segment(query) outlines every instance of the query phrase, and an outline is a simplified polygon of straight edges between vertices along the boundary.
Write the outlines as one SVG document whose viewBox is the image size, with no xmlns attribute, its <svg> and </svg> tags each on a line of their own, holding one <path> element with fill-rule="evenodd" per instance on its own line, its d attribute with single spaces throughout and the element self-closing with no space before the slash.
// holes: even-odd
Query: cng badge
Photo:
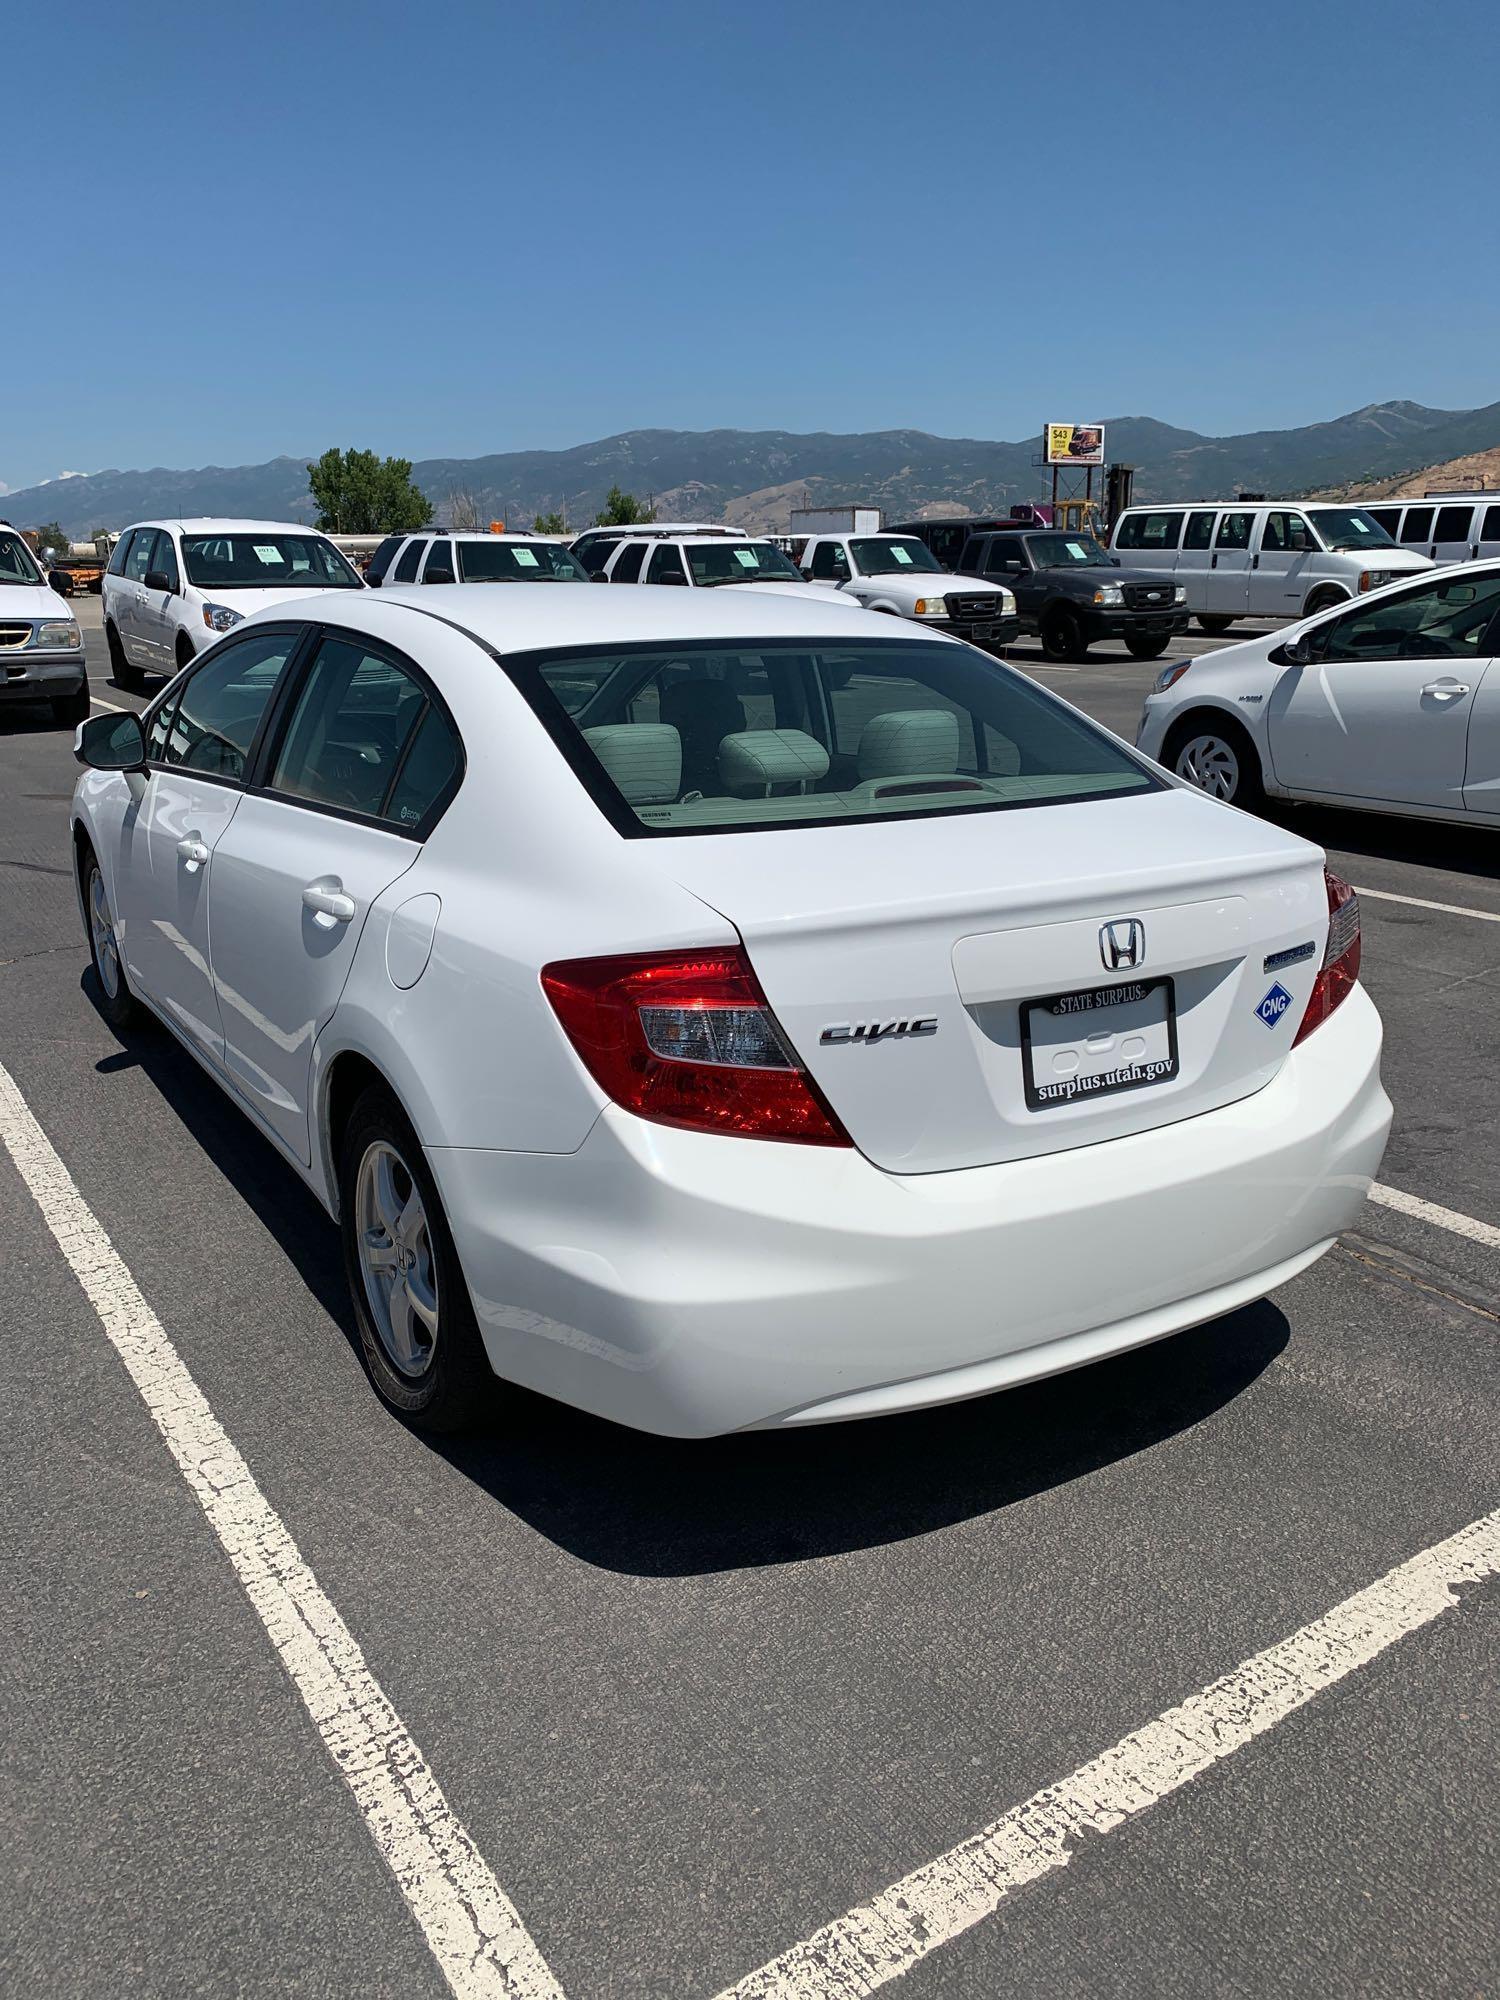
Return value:
<svg viewBox="0 0 1500 2000">
<path fill-rule="evenodd" d="M 1255 1010 L 1256 1014 L 1268 1028 L 1274 1029 L 1292 1001 L 1292 995 L 1278 982 L 1273 984 Z"/>
</svg>

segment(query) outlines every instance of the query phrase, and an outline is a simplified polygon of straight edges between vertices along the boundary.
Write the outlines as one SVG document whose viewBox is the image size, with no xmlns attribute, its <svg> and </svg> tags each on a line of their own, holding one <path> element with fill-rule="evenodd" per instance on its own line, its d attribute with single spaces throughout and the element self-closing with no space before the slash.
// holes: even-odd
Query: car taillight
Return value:
<svg viewBox="0 0 1500 2000">
<path fill-rule="evenodd" d="M 1329 931 L 1322 964 L 1316 976 L 1307 1007 L 1292 1044 L 1297 1046 L 1338 1007 L 1357 981 L 1361 960 L 1361 934 L 1358 896 L 1353 888 L 1326 867 L 1324 872 L 1329 914 Z"/>
<path fill-rule="evenodd" d="M 541 971 L 542 986 L 571 1043 L 596 1083 L 616 1102 L 647 1120 L 697 1130 L 819 1145 L 849 1146 L 852 1142 L 786 1042 L 742 948 L 714 948 L 697 951 L 621 955 L 551 963 Z"/>
</svg>

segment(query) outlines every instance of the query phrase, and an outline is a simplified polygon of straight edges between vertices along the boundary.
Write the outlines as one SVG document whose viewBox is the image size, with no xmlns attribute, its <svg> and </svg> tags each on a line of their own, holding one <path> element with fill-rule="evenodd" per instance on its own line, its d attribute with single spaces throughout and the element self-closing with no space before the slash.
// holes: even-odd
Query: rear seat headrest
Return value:
<svg viewBox="0 0 1500 2000">
<path fill-rule="evenodd" d="M 861 780 L 926 773 L 947 775 L 957 771 L 960 744 L 958 718 L 953 712 L 942 708 L 887 712 L 873 717 L 862 730 L 857 753 L 857 769 Z"/>
<path fill-rule="evenodd" d="M 740 732 L 726 736 L 719 746 L 718 767 L 721 780 L 730 791 L 744 796 L 769 795 L 772 785 L 812 783 L 826 775 L 829 768 L 829 754 L 813 736 L 796 729 L 771 729 Z"/>
<path fill-rule="evenodd" d="M 631 805 L 675 801 L 681 786 L 682 743 L 676 728 L 667 724 L 613 724 L 585 729 L 583 735 L 602 767 Z"/>
</svg>

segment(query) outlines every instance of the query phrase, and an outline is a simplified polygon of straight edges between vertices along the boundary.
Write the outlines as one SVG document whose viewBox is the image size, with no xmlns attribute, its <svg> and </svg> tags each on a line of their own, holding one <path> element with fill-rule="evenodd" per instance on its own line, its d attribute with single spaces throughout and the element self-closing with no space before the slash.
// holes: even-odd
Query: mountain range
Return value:
<svg viewBox="0 0 1500 2000">
<path fill-rule="evenodd" d="M 655 501 L 660 518 L 723 519 L 763 533 L 785 528 L 792 506 L 856 501 L 881 505 L 889 520 L 942 513 L 976 514 L 1003 510 L 1016 499 L 1045 497 L 1049 476 L 1037 463 L 1038 439 L 1010 442 L 947 438 L 912 430 L 849 434 L 784 432 L 638 430 L 574 447 L 416 462 L 412 477 L 446 522 L 455 493 L 469 495 L 481 516 L 527 527 L 538 512 L 562 512 L 570 524 L 587 525 L 613 484 Z M 1107 457 L 1136 467 L 1135 496 L 1139 501 L 1229 498 L 1242 488 L 1289 497 L 1392 478 L 1415 468 L 1500 446 L 1500 403 L 1456 412 L 1396 400 L 1301 428 L 1211 437 L 1141 416 L 1107 421 Z M 305 457 L 285 456 L 252 466 L 102 472 L 64 477 L 0 497 L 0 515 L 23 527 L 56 520 L 75 538 L 143 518 L 206 515 L 311 520 L 314 510 L 307 489 Z"/>
</svg>

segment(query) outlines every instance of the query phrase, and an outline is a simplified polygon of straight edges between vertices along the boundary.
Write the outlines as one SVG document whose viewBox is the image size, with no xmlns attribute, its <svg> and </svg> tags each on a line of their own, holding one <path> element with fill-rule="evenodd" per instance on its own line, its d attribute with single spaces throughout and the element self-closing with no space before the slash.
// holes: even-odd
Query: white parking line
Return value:
<svg viewBox="0 0 1500 2000">
<path fill-rule="evenodd" d="M 1381 891 L 1356 885 L 1356 893 L 1363 899 L 1396 903 L 1447 914 L 1454 914 L 1482 921 L 1500 923 L 1500 913 Z"/>
<path fill-rule="evenodd" d="M 451 1809 L 415 1742 L 371 1673 L 352 1634 L 306 1564 L 285 1525 L 261 1492 L 7 1071 L 0 1064 L 0 1137 L 149 1410 L 183 1476 L 202 1507 L 336 1766 L 355 1796 L 369 1830 L 454 1995 L 463 2000 L 562 2000 L 562 1991 L 466 1830 Z"/>
<path fill-rule="evenodd" d="M 105 700 L 91 693 L 90 698 L 91 704 L 112 712 L 128 712 L 123 706 Z"/>
<path fill-rule="evenodd" d="M 1457 1590 L 1500 1572 L 1500 1515 L 1498 1510 L 1404 1563 L 1377 1582 L 1116 1744 L 1057 1784 L 1047 1787 L 969 1840 L 847 1913 L 720 1994 L 717 2000 L 850 2000 L 869 1995 L 990 1915 L 1021 1886 L 1069 1864 L 1080 1835 L 1107 1833 L 1170 1795 L 1414 1631 L 1432 1622 L 1459 1601 Z"/>
<path fill-rule="evenodd" d="M 1371 1186 L 1369 1198 L 1377 1203 L 1447 1230 L 1490 1248 L 1500 1249 L 1500 1227 L 1471 1217 L 1381 1184 Z"/>
</svg>

